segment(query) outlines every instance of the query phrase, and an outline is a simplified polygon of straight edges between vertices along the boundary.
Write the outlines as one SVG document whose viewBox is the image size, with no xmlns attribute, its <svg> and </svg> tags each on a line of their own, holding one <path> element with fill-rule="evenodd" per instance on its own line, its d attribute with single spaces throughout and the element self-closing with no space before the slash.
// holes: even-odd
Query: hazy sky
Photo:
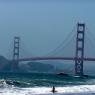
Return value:
<svg viewBox="0 0 95 95">
<path fill-rule="evenodd" d="M 72 30 L 78 21 L 79 22 L 85 22 L 90 31 L 94 34 L 95 26 L 95 0 L 0 0 L 0 54 L 6 56 L 8 56 L 10 50 L 11 52 L 12 48 L 12 41 L 14 36 L 20 36 L 23 43 L 24 43 L 25 47 L 27 47 L 29 51 L 36 55 L 45 54 L 49 52 L 58 46 L 66 37 Z"/>
</svg>

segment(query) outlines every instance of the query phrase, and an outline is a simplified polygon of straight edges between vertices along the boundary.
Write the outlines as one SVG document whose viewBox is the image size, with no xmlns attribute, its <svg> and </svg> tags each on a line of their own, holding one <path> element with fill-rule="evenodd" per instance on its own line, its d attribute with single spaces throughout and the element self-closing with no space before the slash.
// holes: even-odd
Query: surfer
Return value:
<svg viewBox="0 0 95 95">
<path fill-rule="evenodd" d="M 54 93 L 58 91 L 55 90 L 55 86 L 53 86 L 52 91 Z"/>
</svg>

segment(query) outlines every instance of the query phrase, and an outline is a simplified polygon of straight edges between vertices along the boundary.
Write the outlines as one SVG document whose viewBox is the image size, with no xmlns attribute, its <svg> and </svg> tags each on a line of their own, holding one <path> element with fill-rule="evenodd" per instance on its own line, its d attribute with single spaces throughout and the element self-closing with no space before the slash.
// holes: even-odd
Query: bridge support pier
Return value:
<svg viewBox="0 0 95 95">
<path fill-rule="evenodd" d="M 19 68 L 18 64 L 19 66 L 19 60 L 18 62 L 19 58 L 19 45 L 20 37 L 14 37 L 14 43 L 13 56 L 13 67 L 12 68 L 14 72 L 17 72 Z"/>
<path fill-rule="evenodd" d="M 84 51 L 84 45 L 85 31 L 85 24 L 78 23 L 77 26 L 77 31 L 76 44 L 76 50 L 75 63 L 75 75 L 82 76 L 83 76 L 83 65 Z"/>
</svg>

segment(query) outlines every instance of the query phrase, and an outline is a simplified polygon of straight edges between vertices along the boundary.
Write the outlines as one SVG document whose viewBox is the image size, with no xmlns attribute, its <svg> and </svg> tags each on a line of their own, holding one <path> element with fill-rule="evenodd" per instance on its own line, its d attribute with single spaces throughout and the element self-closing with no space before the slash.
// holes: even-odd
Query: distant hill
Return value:
<svg viewBox="0 0 95 95">
<path fill-rule="evenodd" d="M 46 73 L 51 72 L 58 73 L 58 72 L 73 73 L 71 72 L 75 73 L 73 72 L 74 70 L 74 63 L 72 64 L 73 63 L 68 63 L 70 64 L 55 61 L 53 62 L 48 61 L 46 62 L 42 62 L 44 63 L 38 62 L 34 62 L 20 63 L 19 65 L 19 69 L 16 70 L 19 72 L 26 72 L 24 73 L 29 72 L 48 72 Z M 12 67 L 13 63 L 6 59 L 5 57 L 1 56 L 0 57 L 0 72 L 13 72 L 13 68 Z M 88 62 L 84 63 L 84 73 L 87 74 L 91 75 L 95 75 L 95 64 L 93 63 L 86 63 Z"/>
<path fill-rule="evenodd" d="M 11 64 L 10 63 L 5 57 L 1 56 L 0 57 L 0 72 L 7 72 L 11 70 Z"/>
<path fill-rule="evenodd" d="M 21 70 L 23 71 L 32 72 L 54 72 L 55 70 L 54 66 L 49 64 L 45 64 L 40 62 L 30 62 L 26 64 L 22 64 L 20 65 Z M 22 67 L 23 65 L 23 68 L 21 68 Z"/>
<path fill-rule="evenodd" d="M 41 63 L 42 62 L 29 62 L 26 64 L 23 63 L 19 64 L 19 69 L 15 71 L 22 72 L 54 72 L 54 70 L 55 70 L 53 65 Z M 0 72 L 13 72 L 13 67 L 12 69 L 13 65 L 13 62 L 11 62 L 4 57 L 2 56 L 0 56 Z"/>
</svg>

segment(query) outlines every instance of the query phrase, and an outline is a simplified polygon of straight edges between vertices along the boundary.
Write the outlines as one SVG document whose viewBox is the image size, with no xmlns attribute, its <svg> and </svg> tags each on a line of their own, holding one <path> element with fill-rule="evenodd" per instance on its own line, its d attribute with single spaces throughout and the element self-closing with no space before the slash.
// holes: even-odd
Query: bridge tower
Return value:
<svg viewBox="0 0 95 95">
<path fill-rule="evenodd" d="M 19 66 L 19 60 L 18 62 L 19 58 L 19 49 L 20 41 L 20 37 L 14 37 L 14 43 L 13 56 L 13 69 L 12 67 L 13 71 L 18 71 L 19 67 L 18 64 Z"/>
<path fill-rule="evenodd" d="M 75 59 L 76 57 L 75 62 L 75 75 L 82 76 L 83 74 L 83 65 L 84 51 L 84 45 L 85 31 L 85 24 L 81 23 L 78 23 L 77 26 L 77 31 L 76 44 L 76 54 Z"/>
</svg>

